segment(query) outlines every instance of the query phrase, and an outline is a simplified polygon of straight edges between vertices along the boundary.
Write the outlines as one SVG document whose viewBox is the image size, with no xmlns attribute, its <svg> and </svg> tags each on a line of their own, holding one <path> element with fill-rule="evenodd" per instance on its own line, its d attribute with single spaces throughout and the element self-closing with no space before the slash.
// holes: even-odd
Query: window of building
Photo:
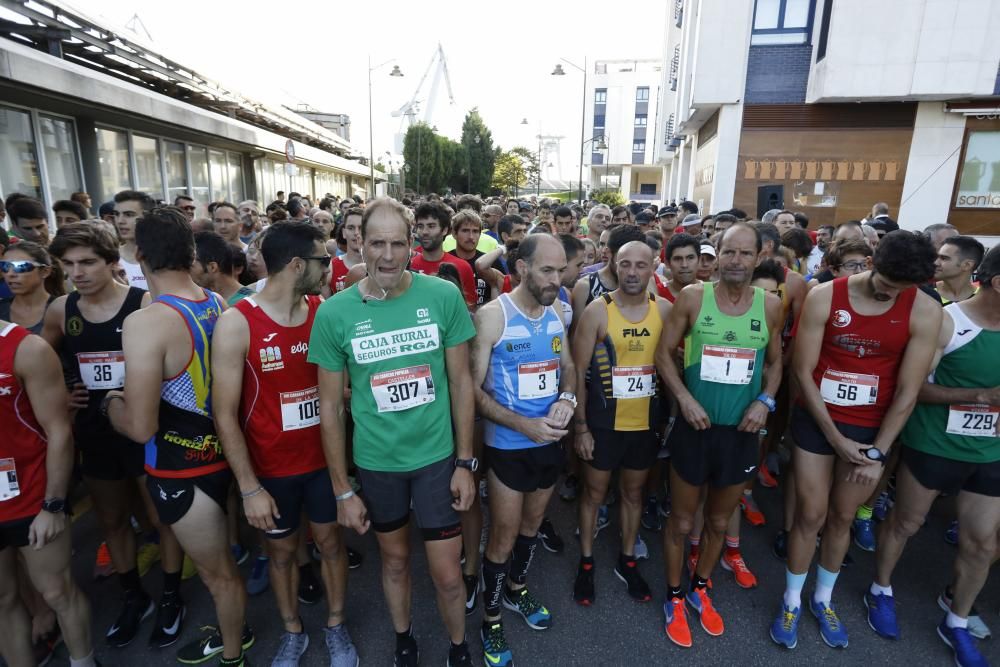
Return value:
<svg viewBox="0 0 1000 667">
<path fill-rule="evenodd" d="M 185 146 L 182 142 L 164 141 L 164 157 L 166 171 L 167 187 L 166 201 L 172 204 L 177 195 L 188 195 L 188 185 Z"/>
<path fill-rule="evenodd" d="M 102 184 L 102 190 L 109 198 L 119 191 L 132 189 L 132 184 L 127 133 L 119 130 L 97 127 L 96 134 L 99 162 Z"/>
<path fill-rule="evenodd" d="M 137 184 L 137 189 L 148 194 L 155 199 L 164 199 L 162 180 L 162 176 L 158 143 L 156 138 L 137 135 L 133 135 L 133 150 L 136 168 Z"/>
<path fill-rule="evenodd" d="M 80 173 L 80 163 L 73 120 L 68 119 L 39 115 L 39 130 L 44 156 L 50 198 L 54 201 L 70 198 L 72 193 L 84 189 Z"/>
<path fill-rule="evenodd" d="M 647 183 L 645 184 L 640 184 L 639 194 L 644 195 L 655 195 L 657 186 L 655 183 Z"/>
<path fill-rule="evenodd" d="M 209 150 L 209 170 L 211 185 L 211 201 L 221 202 L 229 200 L 228 181 L 226 174 L 227 168 L 227 160 L 226 155 L 223 151 Z"/>
<path fill-rule="evenodd" d="M 969 131 L 954 205 L 957 208 L 1000 209 L 1000 131 Z"/>
<path fill-rule="evenodd" d="M 646 143 L 644 140 L 642 140 L 633 142 L 632 151 L 634 153 L 640 153 L 644 152 L 646 147 Z"/>
<path fill-rule="evenodd" d="M 595 104 L 606 104 L 607 100 L 607 89 L 595 89 Z"/>
<path fill-rule="evenodd" d="M 756 0 L 755 5 L 751 44 L 798 44 L 809 43 L 815 0 Z"/>
<path fill-rule="evenodd" d="M 634 126 L 639 127 L 645 127 L 647 124 L 647 114 L 636 114 L 634 121 Z"/>
<path fill-rule="evenodd" d="M 244 199 L 243 173 L 241 156 L 237 153 L 228 152 L 229 174 L 228 184 L 229 184 L 230 201 L 237 204 Z"/>
<path fill-rule="evenodd" d="M 0 189 L 3 195 L 18 192 L 41 199 L 41 188 L 30 113 L 18 110 L 0 107 Z"/>
<path fill-rule="evenodd" d="M 606 114 L 594 114 L 594 128 L 601 128 L 605 127 L 606 118 Z"/>
<path fill-rule="evenodd" d="M 203 147 L 188 145 L 190 169 L 191 191 L 191 195 L 200 206 L 204 206 L 210 201 L 209 172 L 209 163 L 207 149 Z"/>
<path fill-rule="evenodd" d="M 649 87 L 638 87 L 636 90 L 636 102 L 644 102 L 649 100 Z"/>
</svg>

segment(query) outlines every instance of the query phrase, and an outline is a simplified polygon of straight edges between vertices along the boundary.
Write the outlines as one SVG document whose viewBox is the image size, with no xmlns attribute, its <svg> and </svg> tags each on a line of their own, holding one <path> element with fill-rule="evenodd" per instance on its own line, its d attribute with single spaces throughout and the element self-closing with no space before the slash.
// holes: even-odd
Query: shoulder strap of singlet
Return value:
<svg viewBox="0 0 1000 667">
<path fill-rule="evenodd" d="M 7 337 L 12 331 L 16 330 L 17 325 L 18 324 L 11 322 L 5 327 L 0 332 L 0 337 Z"/>
<path fill-rule="evenodd" d="M 982 331 L 982 328 L 975 324 L 964 312 L 958 302 L 953 302 L 944 307 L 945 311 L 951 316 L 953 323 L 953 332 L 951 337 L 943 351 L 943 355 L 947 355 L 959 348 L 963 344 L 971 340 Z M 966 331 L 965 335 L 961 336 L 957 335 L 959 331 Z M 974 335 L 969 337 L 969 330 L 974 330 Z"/>
<path fill-rule="evenodd" d="M 613 301 L 613 299 L 610 294 L 610 293 L 605 292 L 607 293 L 602 294 L 601 297 L 605 302 L 607 304 L 611 304 Z"/>
<path fill-rule="evenodd" d="M 135 286 L 130 286 L 129 290 L 123 305 L 126 308 L 131 311 L 137 310 L 141 307 L 141 303 L 147 291 Z"/>
<path fill-rule="evenodd" d="M 81 297 L 80 293 L 76 291 L 72 291 L 67 295 L 67 299 L 65 305 L 65 320 L 66 320 L 75 315 L 80 315 L 79 305 L 79 301 Z"/>
</svg>

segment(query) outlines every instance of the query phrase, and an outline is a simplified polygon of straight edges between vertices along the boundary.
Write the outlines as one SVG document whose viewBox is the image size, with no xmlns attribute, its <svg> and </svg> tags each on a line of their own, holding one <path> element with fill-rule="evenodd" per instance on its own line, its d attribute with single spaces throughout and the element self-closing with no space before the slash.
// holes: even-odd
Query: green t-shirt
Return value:
<svg viewBox="0 0 1000 667">
<path fill-rule="evenodd" d="M 461 292 L 451 283 L 436 277 L 412 274 L 412 284 L 404 294 L 387 301 L 373 299 L 363 302 L 357 284 L 336 294 L 321 305 L 315 317 L 310 340 L 308 360 L 329 371 L 348 370 L 352 389 L 351 408 L 355 426 L 353 444 L 354 460 L 357 465 L 368 470 L 391 472 L 408 472 L 444 459 L 454 452 L 450 399 L 444 349 L 459 345 L 471 339 L 476 333 Z"/>
<path fill-rule="evenodd" d="M 227 306 L 233 306 L 240 301 L 245 298 L 256 295 L 257 293 L 252 287 L 246 286 L 241 286 L 227 301 Z"/>
</svg>

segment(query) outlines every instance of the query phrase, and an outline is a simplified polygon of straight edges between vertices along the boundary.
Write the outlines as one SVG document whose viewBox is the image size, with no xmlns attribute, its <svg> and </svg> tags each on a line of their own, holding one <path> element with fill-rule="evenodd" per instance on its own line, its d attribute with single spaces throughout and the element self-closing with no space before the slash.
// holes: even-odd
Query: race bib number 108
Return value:
<svg viewBox="0 0 1000 667">
<path fill-rule="evenodd" d="M 280 399 L 282 419 L 282 431 L 298 430 L 320 424 L 318 387 L 312 387 L 307 389 L 290 392 L 284 392 L 280 394 Z"/>
</svg>

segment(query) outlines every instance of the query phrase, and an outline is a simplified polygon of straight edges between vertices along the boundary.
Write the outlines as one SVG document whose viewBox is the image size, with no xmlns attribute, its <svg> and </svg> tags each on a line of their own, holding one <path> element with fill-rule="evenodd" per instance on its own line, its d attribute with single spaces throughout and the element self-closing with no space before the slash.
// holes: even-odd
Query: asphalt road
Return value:
<svg viewBox="0 0 1000 667">
<path fill-rule="evenodd" d="M 654 592 L 654 601 L 645 605 L 631 600 L 612 571 L 618 549 L 617 506 L 612 508 L 612 525 L 600 534 L 594 547 L 597 560 L 597 601 L 591 609 L 577 606 L 570 597 L 580 550 L 574 537 L 575 505 L 553 498 L 549 514 L 568 547 L 559 556 L 540 549 L 529 576 L 529 588 L 553 613 L 554 627 L 544 632 L 535 632 L 507 613 L 507 634 L 517 665 L 648 665 L 678 660 L 697 665 L 793 665 L 864 664 L 924 666 L 953 664 L 951 654 L 933 630 L 942 617 L 935 599 L 949 577 L 955 550 L 941 539 L 947 524 L 947 499 L 940 500 L 926 526 L 910 542 L 897 571 L 894 583 L 903 638 L 896 642 L 880 639 L 868 628 L 861 596 L 871 581 L 874 555 L 851 548 L 856 563 L 842 572 L 833 600 L 850 634 L 850 648 L 838 651 L 827 647 L 819 637 L 815 621 L 807 614 L 802 619 L 798 647 L 791 652 L 775 646 L 768 637 L 768 626 L 777 611 L 784 586 L 784 566 L 770 552 L 770 542 L 780 522 L 780 497 L 776 490 L 757 489 L 756 496 L 770 523 L 758 529 L 743 524 L 743 554 L 760 582 L 755 590 L 738 589 L 729 573 L 716 568 L 714 600 L 726 623 L 725 635 L 712 639 L 693 622 L 694 648 L 676 648 L 664 635 L 662 609 L 664 583 L 660 534 L 643 531 L 652 555 L 640 565 Z M 75 522 L 75 574 L 92 601 L 97 655 L 104 665 L 153 667 L 178 664 L 171 649 L 155 651 L 145 646 L 150 630 L 148 620 L 135 642 L 124 650 L 112 649 L 103 644 L 103 635 L 117 613 L 119 590 L 114 578 L 97 584 L 89 579 L 98 542 L 92 512 Z M 349 627 L 363 664 L 391 665 L 394 639 L 381 590 L 375 538 L 350 534 L 347 542 L 367 555 L 363 567 L 350 573 L 347 610 Z M 414 540 L 414 632 L 421 649 L 422 665 L 445 665 L 448 643 L 434 603 L 433 593 L 419 541 Z M 281 631 L 272 595 L 268 592 L 250 599 L 249 618 L 258 639 L 248 655 L 253 665 L 270 665 Z M 184 636 L 178 646 L 194 637 L 199 626 L 215 622 L 208 592 L 196 578 L 182 586 L 189 610 Z M 301 664 L 314 666 L 327 665 L 321 630 L 326 613 L 322 605 L 302 608 L 302 616 L 313 641 Z M 977 602 L 987 623 L 1000 633 L 1000 579 L 995 572 Z M 468 635 L 475 660 L 482 660 L 478 636 L 481 610 L 469 618 Z M 989 661 L 1000 665 L 1000 638 L 980 643 Z M 161 580 L 156 566 L 143 582 L 152 594 L 159 594 Z M 805 592 L 811 592 L 815 576 L 812 571 Z M 69 660 L 56 658 L 51 664 L 63 667 Z M 247 575 L 251 560 L 242 569 Z"/>
</svg>

